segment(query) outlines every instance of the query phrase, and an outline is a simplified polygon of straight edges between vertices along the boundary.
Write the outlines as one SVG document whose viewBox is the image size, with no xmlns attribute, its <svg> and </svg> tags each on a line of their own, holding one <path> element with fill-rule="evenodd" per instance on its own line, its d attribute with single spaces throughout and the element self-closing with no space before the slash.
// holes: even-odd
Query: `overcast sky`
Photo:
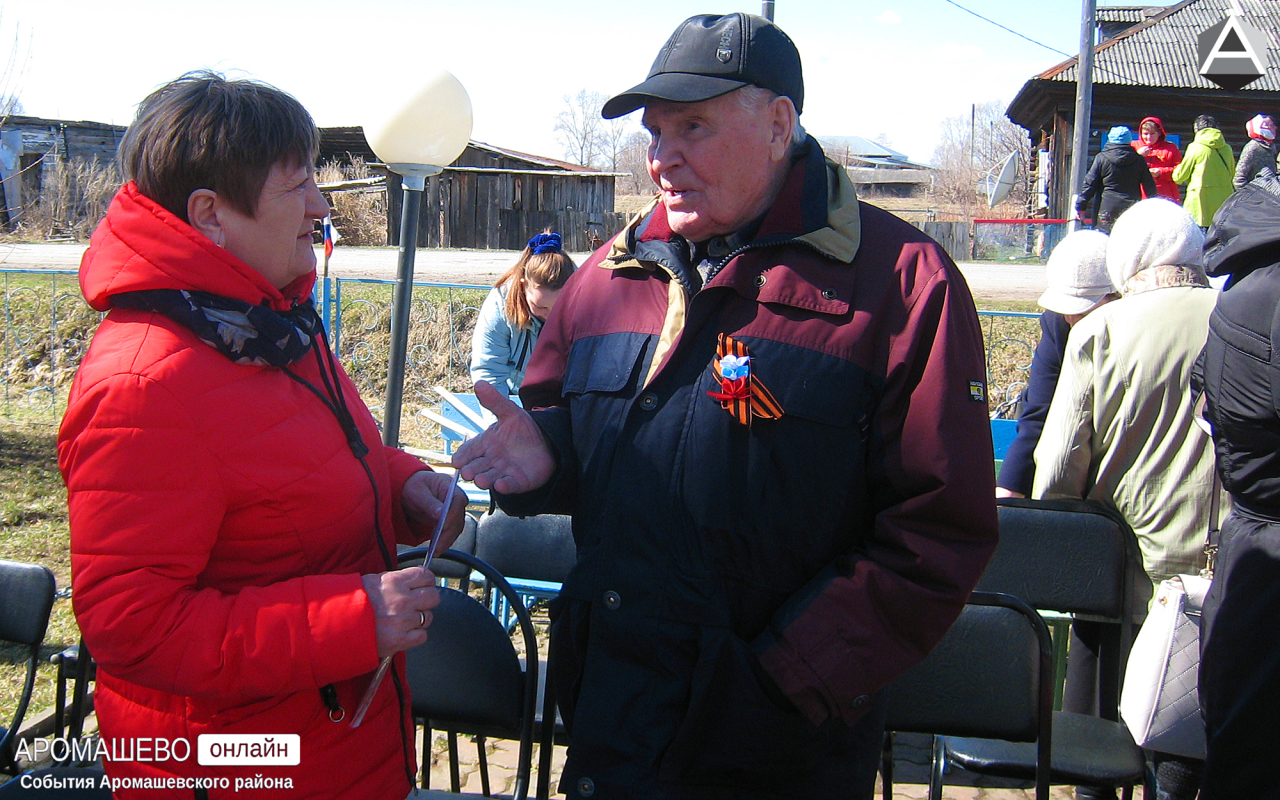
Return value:
<svg viewBox="0 0 1280 800">
<path fill-rule="evenodd" d="M 17 44 L 18 62 L 26 70 L 17 88 L 27 115 L 128 124 L 138 101 L 158 85 L 188 70 L 205 67 L 264 80 L 296 95 L 322 125 L 356 125 L 408 88 L 429 63 L 450 69 L 468 89 L 474 108 L 474 139 L 522 151 L 561 157 L 552 126 L 565 98 L 583 88 L 612 95 L 642 80 L 662 43 L 681 20 L 694 13 L 761 12 L 757 2 L 695 3 L 660 0 L 626 3 L 603 0 L 379 0 L 337 1 L 221 0 L 217 3 L 162 0 L 11 0 L 0 5 L 0 41 Z M 942 119 L 969 115 L 970 104 L 999 100 L 1007 104 L 1026 80 L 1064 58 L 971 15 L 945 0 L 777 0 L 775 18 L 801 50 L 806 82 L 804 125 L 818 136 L 887 136 L 892 146 L 918 161 L 930 159 Z M 955 0 L 961 5 L 1064 53 L 1077 53 L 1080 8 L 1079 0 Z"/>
</svg>

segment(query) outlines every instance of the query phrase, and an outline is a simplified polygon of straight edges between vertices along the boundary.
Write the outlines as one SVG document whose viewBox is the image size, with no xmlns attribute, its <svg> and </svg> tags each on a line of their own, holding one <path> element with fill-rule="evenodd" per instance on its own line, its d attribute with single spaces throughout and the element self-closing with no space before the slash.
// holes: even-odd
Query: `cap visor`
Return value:
<svg viewBox="0 0 1280 800">
<path fill-rule="evenodd" d="M 747 85 L 744 81 L 685 73 L 660 73 L 627 91 L 613 97 L 604 104 L 601 111 L 603 119 L 612 119 L 628 114 L 645 105 L 653 99 L 675 102 L 698 102 L 714 98 Z"/>
<path fill-rule="evenodd" d="M 1074 296 L 1051 290 L 1046 290 L 1037 301 L 1042 308 L 1065 315 L 1078 315 L 1087 313 L 1092 309 L 1106 296 L 1105 294 L 1086 297 Z"/>
</svg>

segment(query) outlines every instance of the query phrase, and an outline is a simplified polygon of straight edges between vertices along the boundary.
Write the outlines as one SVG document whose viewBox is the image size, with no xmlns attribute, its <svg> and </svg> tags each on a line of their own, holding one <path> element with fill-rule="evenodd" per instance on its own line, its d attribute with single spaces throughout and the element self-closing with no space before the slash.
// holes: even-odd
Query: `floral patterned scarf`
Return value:
<svg viewBox="0 0 1280 800">
<path fill-rule="evenodd" d="M 284 367 L 298 361 L 310 351 L 317 336 L 323 334 L 321 321 L 310 300 L 296 305 L 289 312 L 279 313 L 267 307 L 204 292 L 168 289 L 123 292 L 112 299 L 115 306 L 161 313 L 193 331 L 202 341 L 217 349 L 237 364 Z"/>
</svg>

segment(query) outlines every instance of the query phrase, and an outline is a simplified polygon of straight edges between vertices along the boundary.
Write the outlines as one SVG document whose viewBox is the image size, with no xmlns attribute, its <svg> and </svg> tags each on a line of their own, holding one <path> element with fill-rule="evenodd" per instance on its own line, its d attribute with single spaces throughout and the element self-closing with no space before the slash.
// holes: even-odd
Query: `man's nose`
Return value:
<svg viewBox="0 0 1280 800">
<path fill-rule="evenodd" d="M 661 174 L 682 163 L 682 151 L 674 140 L 659 137 L 651 146 L 649 156 L 651 170 L 656 174 Z"/>
</svg>

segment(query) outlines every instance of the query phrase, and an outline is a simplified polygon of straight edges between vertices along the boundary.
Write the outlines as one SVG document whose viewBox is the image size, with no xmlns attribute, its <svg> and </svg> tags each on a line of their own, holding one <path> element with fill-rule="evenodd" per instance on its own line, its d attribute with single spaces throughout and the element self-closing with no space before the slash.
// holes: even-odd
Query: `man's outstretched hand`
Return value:
<svg viewBox="0 0 1280 800">
<path fill-rule="evenodd" d="M 464 443 L 454 454 L 452 462 L 466 480 L 472 481 L 482 489 L 493 489 L 503 494 L 518 494 L 539 488 L 549 481 L 555 471 L 555 458 L 540 429 L 529 414 L 486 381 L 475 382 L 474 390 L 480 404 L 495 415 L 497 421 L 478 436 Z"/>
</svg>

